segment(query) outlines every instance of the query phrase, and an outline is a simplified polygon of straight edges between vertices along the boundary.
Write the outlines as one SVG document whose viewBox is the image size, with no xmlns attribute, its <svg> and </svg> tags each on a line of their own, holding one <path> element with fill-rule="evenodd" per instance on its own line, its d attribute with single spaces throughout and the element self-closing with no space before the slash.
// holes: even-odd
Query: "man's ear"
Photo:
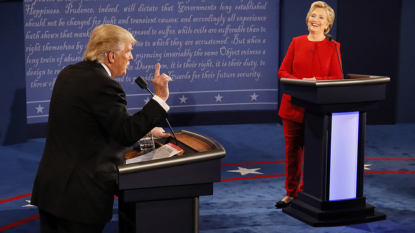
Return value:
<svg viewBox="0 0 415 233">
<path fill-rule="evenodd" d="M 110 52 L 112 51 L 108 52 L 107 57 L 107 59 L 110 64 L 114 63 L 115 58 L 114 53 L 115 52 Z"/>
</svg>

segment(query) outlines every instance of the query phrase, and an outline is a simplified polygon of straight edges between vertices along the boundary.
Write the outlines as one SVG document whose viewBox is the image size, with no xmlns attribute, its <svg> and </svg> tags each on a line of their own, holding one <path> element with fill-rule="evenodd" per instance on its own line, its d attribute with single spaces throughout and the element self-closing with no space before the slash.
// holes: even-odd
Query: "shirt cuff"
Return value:
<svg viewBox="0 0 415 233">
<path fill-rule="evenodd" d="M 155 96 L 154 94 L 153 99 L 158 102 L 163 109 L 167 112 L 168 112 L 170 108 L 166 103 L 166 102 L 156 95 Z"/>
</svg>

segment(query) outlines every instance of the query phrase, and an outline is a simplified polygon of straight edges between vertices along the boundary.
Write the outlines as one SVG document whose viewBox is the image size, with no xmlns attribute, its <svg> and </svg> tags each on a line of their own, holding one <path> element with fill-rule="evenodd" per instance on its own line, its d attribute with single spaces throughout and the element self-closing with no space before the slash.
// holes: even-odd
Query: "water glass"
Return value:
<svg viewBox="0 0 415 233">
<path fill-rule="evenodd" d="M 140 149 L 144 154 L 149 152 L 155 149 L 155 145 L 152 132 L 148 132 L 144 137 L 139 140 Z"/>
</svg>

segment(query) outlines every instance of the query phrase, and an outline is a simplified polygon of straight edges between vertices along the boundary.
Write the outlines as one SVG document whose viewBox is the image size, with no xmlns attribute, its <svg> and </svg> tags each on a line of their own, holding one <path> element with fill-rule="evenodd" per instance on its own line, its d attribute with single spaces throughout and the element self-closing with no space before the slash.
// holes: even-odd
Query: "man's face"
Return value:
<svg viewBox="0 0 415 233">
<path fill-rule="evenodd" d="M 131 52 L 133 48 L 131 43 L 126 43 L 123 50 L 122 50 L 118 52 L 114 52 L 114 62 L 110 69 L 112 75 L 112 79 L 126 74 L 127 73 L 127 69 L 129 65 L 129 60 L 133 59 L 132 53 Z"/>
</svg>

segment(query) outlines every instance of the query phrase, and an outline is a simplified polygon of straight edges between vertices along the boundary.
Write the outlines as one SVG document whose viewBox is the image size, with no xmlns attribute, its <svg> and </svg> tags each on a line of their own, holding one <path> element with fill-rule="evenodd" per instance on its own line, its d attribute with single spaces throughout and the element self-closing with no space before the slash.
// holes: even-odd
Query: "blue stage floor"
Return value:
<svg viewBox="0 0 415 233">
<path fill-rule="evenodd" d="M 259 232 L 263 233 L 276 232 L 415 232 L 415 125 L 399 125 L 367 126 L 365 157 L 364 195 L 368 203 L 375 206 L 376 210 L 388 215 L 386 220 L 371 223 L 334 227 L 322 227 L 314 228 L 283 213 L 274 207 L 275 203 L 285 195 L 284 184 L 284 143 L 281 124 L 256 124 L 254 125 L 234 125 L 200 126 L 178 128 L 174 130 L 185 129 L 209 136 L 220 142 L 228 153 L 222 161 L 222 182 L 215 184 L 214 195 L 200 197 L 200 232 L 224 233 L 237 232 Z M 39 232 L 39 223 L 37 209 L 29 204 L 32 185 L 43 150 L 45 139 L 34 139 L 22 144 L 0 147 L 0 154 L 2 161 L 0 165 L 0 231 L 31 233 Z M 118 232 L 118 204 L 114 203 L 114 218 L 106 226 L 104 233 Z M 251 173 L 243 175 L 240 171 L 248 168 Z"/>
</svg>

